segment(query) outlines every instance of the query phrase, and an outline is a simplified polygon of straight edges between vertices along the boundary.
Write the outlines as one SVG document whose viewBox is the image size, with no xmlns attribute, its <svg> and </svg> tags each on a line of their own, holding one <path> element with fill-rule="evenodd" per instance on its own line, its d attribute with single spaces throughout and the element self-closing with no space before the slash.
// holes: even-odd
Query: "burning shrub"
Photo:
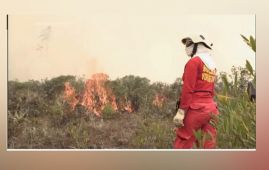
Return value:
<svg viewBox="0 0 269 170">
<path fill-rule="evenodd" d="M 75 90 L 73 86 L 71 86 L 70 82 L 67 82 L 64 84 L 65 88 L 64 95 L 64 99 L 69 103 L 73 111 L 75 107 L 78 103 L 79 102 L 77 98 L 76 99 L 76 94 Z"/>
<path fill-rule="evenodd" d="M 159 108 L 163 106 L 164 102 L 166 99 L 166 97 L 160 94 L 156 94 L 152 104 L 155 106 L 159 107 Z"/>
<path fill-rule="evenodd" d="M 117 105 L 115 100 L 115 96 L 112 93 L 110 89 L 106 88 L 105 83 L 106 83 L 108 79 L 108 75 L 101 73 L 96 74 L 92 75 L 91 79 L 87 80 L 85 84 L 85 87 L 83 95 L 81 104 L 86 107 L 88 108 L 88 110 L 92 111 L 98 116 L 100 116 L 102 111 L 107 104 L 111 104 L 113 110 L 117 110 Z"/>
<path fill-rule="evenodd" d="M 116 102 L 116 97 L 115 97 L 110 89 L 106 87 L 106 83 L 108 80 L 108 75 L 101 73 L 96 74 L 92 75 L 91 79 L 86 80 L 83 92 L 79 94 L 75 92 L 75 88 L 68 82 L 65 83 L 65 95 L 64 99 L 69 103 L 73 111 L 77 104 L 79 104 L 87 108 L 88 111 L 93 112 L 96 116 L 100 117 L 103 109 L 104 109 L 106 105 L 110 104 L 110 105 L 114 111 L 118 110 L 118 108 Z"/>
</svg>

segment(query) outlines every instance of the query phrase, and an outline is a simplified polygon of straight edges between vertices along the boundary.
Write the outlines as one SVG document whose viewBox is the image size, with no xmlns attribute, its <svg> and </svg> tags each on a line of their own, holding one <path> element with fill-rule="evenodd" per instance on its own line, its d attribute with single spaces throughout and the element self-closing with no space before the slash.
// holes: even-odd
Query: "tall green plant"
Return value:
<svg viewBox="0 0 269 170">
<path fill-rule="evenodd" d="M 249 39 L 245 37 L 245 36 L 241 34 L 241 36 L 247 45 L 255 52 L 256 52 L 256 40 L 257 39 L 253 38 L 253 36 L 250 36 Z"/>
<path fill-rule="evenodd" d="M 246 60 L 246 65 L 245 66 L 248 71 L 250 74 L 250 75 L 255 76 L 254 74 L 254 70 L 252 66 L 248 60 Z"/>
<path fill-rule="evenodd" d="M 221 79 L 223 83 L 224 87 L 224 91 L 223 91 L 226 96 L 229 91 L 229 84 L 228 79 L 226 74 L 222 74 L 221 77 Z"/>
<path fill-rule="evenodd" d="M 256 52 L 256 39 L 252 36 L 251 36 L 248 38 L 247 38 L 243 35 L 241 33 L 241 36 L 246 44 L 255 52 Z M 253 83 L 256 84 L 256 77 L 255 72 L 252 66 L 248 60 L 246 60 L 246 64 L 245 66 L 250 75 L 253 76 Z"/>
</svg>

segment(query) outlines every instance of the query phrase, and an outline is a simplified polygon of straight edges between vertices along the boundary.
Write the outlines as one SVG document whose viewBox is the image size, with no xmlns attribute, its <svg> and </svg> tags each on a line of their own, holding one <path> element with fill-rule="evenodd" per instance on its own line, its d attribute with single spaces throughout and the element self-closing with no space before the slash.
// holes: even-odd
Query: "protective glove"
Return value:
<svg viewBox="0 0 269 170">
<path fill-rule="evenodd" d="M 176 114 L 173 119 L 173 123 L 174 123 L 176 127 L 182 127 L 184 125 L 183 120 L 185 116 L 185 111 L 181 109 L 178 109 L 177 113 Z"/>
</svg>

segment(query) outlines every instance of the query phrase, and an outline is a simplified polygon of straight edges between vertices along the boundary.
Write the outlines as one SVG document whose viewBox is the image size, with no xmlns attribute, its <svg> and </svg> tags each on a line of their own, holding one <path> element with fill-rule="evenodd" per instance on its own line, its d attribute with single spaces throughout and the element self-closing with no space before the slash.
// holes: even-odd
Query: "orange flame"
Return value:
<svg viewBox="0 0 269 170">
<path fill-rule="evenodd" d="M 73 111 L 75 107 L 78 103 L 79 102 L 77 98 L 76 99 L 76 95 L 74 87 L 72 87 L 72 85 L 68 82 L 67 81 L 64 85 L 65 87 L 64 94 L 64 98 L 70 105 Z"/>
<path fill-rule="evenodd" d="M 133 108 L 131 102 L 128 101 L 124 107 L 124 110 L 128 112 L 129 113 L 133 112 Z"/>
<path fill-rule="evenodd" d="M 85 89 L 83 95 L 82 102 L 81 104 L 87 108 L 89 109 L 87 110 L 93 111 L 96 115 L 97 116 L 101 116 L 101 112 L 107 104 L 111 104 L 111 105 L 114 110 L 118 110 L 115 98 L 115 97 L 110 90 L 105 87 L 105 84 L 108 79 L 108 75 L 101 73 L 96 74 L 92 75 L 91 79 L 87 80 L 85 84 Z"/>
<path fill-rule="evenodd" d="M 164 102 L 166 99 L 166 97 L 160 94 L 156 94 L 154 100 L 153 101 L 153 105 L 158 107 L 162 107 L 164 103 Z"/>
<path fill-rule="evenodd" d="M 130 113 L 134 111 L 133 107 L 131 103 L 131 102 L 126 99 L 124 100 L 125 102 L 120 103 L 116 103 L 116 98 L 114 94 L 113 95 L 112 90 L 107 87 L 106 86 L 106 82 L 108 81 L 109 77 L 109 76 L 103 73 L 96 73 L 98 74 L 93 74 L 90 79 L 86 80 L 83 92 L 79 96 L 78 94 L 80 100 L 77 99 L 74 87 L 73 88 L 69 82 L 65 83 L 65 93 L 64 99 L 70 104 L 72 109 L 74 110 L 75 106 L 80 103 L 82 106 L 86 107 L 89 111 L 94 113 L 96 116 L 100 117 L 102 112 L 102 111 L 107 104 L 110 104 L 115 111 L 117 110 L 126 111 Z"/>
</svg>

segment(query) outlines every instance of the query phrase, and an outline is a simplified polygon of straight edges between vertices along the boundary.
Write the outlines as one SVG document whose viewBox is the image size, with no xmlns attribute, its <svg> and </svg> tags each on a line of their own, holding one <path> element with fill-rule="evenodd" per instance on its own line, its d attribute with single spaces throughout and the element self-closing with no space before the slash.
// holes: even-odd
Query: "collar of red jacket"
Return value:
<svg viewBox="0 0 269 170">
<path fill-rule="evenodd" d="M 216 69 L 216 65 L 212 58 L 211 54 L 209 53 L 199 53 L 195 55 L 195 56 L 199 57 L 206 66 L 207 67 L 211 70 L 212 70 Z"/>
</svg>

